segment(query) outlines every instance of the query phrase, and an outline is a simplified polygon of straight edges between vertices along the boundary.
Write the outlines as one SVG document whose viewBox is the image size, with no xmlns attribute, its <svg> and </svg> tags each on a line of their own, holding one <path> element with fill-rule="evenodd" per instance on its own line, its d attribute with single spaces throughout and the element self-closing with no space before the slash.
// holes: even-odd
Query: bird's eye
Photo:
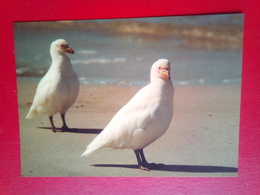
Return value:
<svg viewBox="0 0 260 195">
<path fill-rule="evenodd" d="M 68 45 L 64 44 L 61 44 L 61 48 L 66 48 L 64 49 L 68 48 Z"/>
</svg>

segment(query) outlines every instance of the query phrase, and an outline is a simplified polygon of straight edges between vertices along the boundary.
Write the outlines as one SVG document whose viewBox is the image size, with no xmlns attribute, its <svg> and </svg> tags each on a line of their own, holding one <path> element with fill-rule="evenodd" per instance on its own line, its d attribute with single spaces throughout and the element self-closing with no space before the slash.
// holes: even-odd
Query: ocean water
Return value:
<svg viewBox="0 0 260 195">
<path fill-rule="evenodd" d="M 170 60 L 172 67 L 171 76 L 175 85 L 218 85 L 237 84 L 241 82 L 242 55 L 243 29 L 243 14 L 230 14 L 225 15 L 186 16 L 170 17 L 144 18 L 117 19 L 95 20 L 67 21 L 39 22 L 23 22 L 14 24 L 15 40 L 15 49 L 17 73 L 18 79 L 35 80 L 40 80 L 49 68 L 51 61 L 49 50 L 51 42 L 59 38 L 63 38 L 67 40 L 75 52 L 75 54 L 68 54 L 71 60 L 74 69 L 80 79 L 81 84 L 90 84 L 99 85 L 101 84 L 142 86 L 149 83 L 149 75 L 151 66 L 157 59 L 166 58 Z"/>
</svg>

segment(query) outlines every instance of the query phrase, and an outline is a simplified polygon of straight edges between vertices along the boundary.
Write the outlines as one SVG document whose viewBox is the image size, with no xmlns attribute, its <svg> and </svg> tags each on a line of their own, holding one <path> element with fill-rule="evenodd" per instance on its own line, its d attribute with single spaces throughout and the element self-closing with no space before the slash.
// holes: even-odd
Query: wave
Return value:
<svg viewBox="0 0 260 195">
<path fill-rule="evenodd" d="M 100 64 L 113 63 L 117 63 L 124 62 L 127 60 L 124 58 L 115 58 L 111 59 L 105 58 L 91 58 L 93 59 L 83 60 L 74 60 L 70 61 L 73 62 L 71 63 L 75 65 L 78 64 Z"/>
<path fill-rule="evenodd" d="M 84 84 L 95 85 L 104 85 L 108 84 L 109 85 L 128 86 L 137 86 L 141 87 L 147 85 L 149 82 L 149 80 L 133 80 L 129 81 L 121 80 L 115 78 L 105 79 L 92 78 L 80 77 L 79 79 L 81 84 L 86 85 Z M 183 86 L 202 85 L 226 85 L 239 84 L 241 83 L 241 79 L 240 78 L 234 79 L 213 80 L 207 79 L 201 78 L 203 79 L 195 80 L 173 80 L 174 85 L 177 86 Z"/>
<path fill-rule="evenodd" d="M 90 55 L 97 54 L 97 51 L 95 50 L 87 50 L 83 49 L 76 52 L 79 54 Z"/>
</svg>

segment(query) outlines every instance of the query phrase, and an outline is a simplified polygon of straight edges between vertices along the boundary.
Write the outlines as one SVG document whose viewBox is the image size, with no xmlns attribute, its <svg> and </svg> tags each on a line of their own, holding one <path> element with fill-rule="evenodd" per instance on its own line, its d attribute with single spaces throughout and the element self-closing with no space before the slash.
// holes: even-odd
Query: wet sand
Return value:
<svg viewBox="0 0 260 195">
<path fill-rule="evenodd" d="M 21 150 L 21 158 L 22 176 L 28 177 L 33 176 L 53 177 L 58 176 L 140 176 L 166 176 L 170 177 L 181 176 L 237 176 L 239 112 L 240 98 L 240 85 L 206 86 L 175 86 L 174 107 L 174 114 L 172 122 L 167 132 L 159 139 L 144 149 L 148 162 L 162 163 L 166 165 L 159 170 L 143 171 L 138 169 L 136 159 L 133 151 L 128 149 L 123 150 L 103 149 L 88 157 L 80 157 L 86 147 L 108 123 L 114 115 L 140 88 L 136 87 L 130 87 L 103 85 L 98 86 L 88 85 L 82 85 L 77 100 L 67 113 L 66 117 L 68 126 L 72 129 L 68 132 L 61 132 L 53 133 L 50 128 L 48 117 L 44 115 L 39 115 L 29 120 L 25 118 L 35 93 L 37 82 L 27 81 L 18 79 Z M 54 115 L 54 121 L 57 127 L 61 126 L 60 115 Z"/>
</svg>

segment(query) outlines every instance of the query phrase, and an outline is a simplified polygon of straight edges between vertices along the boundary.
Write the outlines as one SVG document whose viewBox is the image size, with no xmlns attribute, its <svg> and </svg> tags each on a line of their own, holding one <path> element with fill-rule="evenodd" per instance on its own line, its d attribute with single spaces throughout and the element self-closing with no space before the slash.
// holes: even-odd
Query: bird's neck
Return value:
<svg viewBox="0 0 260 195">
<path fill-rule="evenodd" d="M 156 104 L 165 103 L 166 106 L 167 104 L 167 107 L 172 108 L 173 104 L 174 89 L 173 84 L 171 80 L 165 80 L 157 78 L 158 79 L 152 79 L 150 85 L 152 92 L 151 93 L 153 97 L 155 97 L 155 99 L 154 99 Z"/>
<path fill-rule="evenodd" d="M 174 89 L 173 84 L 171 80 L 162 79 L 158 78 L 155 78 L 151 79 L 151 85 L 153 89 L 153 93 L 155 94 L 159 94 L 160 95 L 164 94 L 164 97 L 167 97 L 167 100 L 168 98 L 170 102 L 171 101 L 173 97 L 173 93 Z"/>
<path fill-rule="evenodd" d="M 64 54 L 62 53 L 52 53 L 51 51 L 51 55 L 52 61 L 58 63 L 63 61 L 69 59 L 65 53 Z"/>
<path fill-rule="evenodd" d="M 172 85 L 172 81 L 168 79 L 163 79 L 155 77 L 151 78 L 151 84 L 157 86 L 158 87 L 162 87 L 170 85 Z"/>
<path fill-rule="evenodd" d="M 52 68 L 56 69 L 60 72 L 65 76 L 69 76 L 69 74 L 73 71 L 72 68 L 70 60 L 66 55 L 67 54 L 58 54 L 56 53 L 55 55 L 51 55 L 52 59 Z"/>
</svg>

